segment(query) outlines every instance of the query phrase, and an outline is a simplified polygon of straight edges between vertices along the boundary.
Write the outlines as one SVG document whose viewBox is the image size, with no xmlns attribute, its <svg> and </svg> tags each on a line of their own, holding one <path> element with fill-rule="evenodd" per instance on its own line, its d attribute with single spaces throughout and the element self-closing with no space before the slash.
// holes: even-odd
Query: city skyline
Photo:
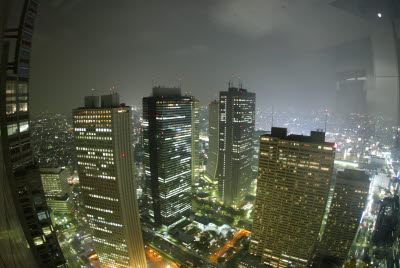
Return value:
<svg viewBox="0 0 400 268">
<path fill-rule="evenodd" d="M 1 134 L 0 153 L 0 207 L 5 215 L 0 220 L 0 266 L 12 267 L 177 268 L 191 267 L 232 268 L 303 268 L 400 267 L 400 3 L 396 0 L 329 0 L 313 1 L 271 0 L 171 1 L 121 1 L 116 4 L 106 1 L 61 0 L 42 2 L 38 0 L 2 0 L 0 4 L 0 99 Z"/>
</svg>

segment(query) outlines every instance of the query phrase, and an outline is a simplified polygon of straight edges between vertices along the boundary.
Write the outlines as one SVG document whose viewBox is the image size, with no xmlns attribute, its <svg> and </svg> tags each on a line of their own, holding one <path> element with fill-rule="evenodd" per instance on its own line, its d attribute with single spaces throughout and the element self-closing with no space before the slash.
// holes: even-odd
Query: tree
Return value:
<svg viewBox="0 0 400 268">
<path fill-rule="evenodd" d="M 221 257 L 217 259 L 218 264 L 220 264 L 224 262 L 225 262 L 225 258 Z"/>
<path fill-rule="evenodd" d="M 233 219 L 232 217 L 225 215 L 222 216 L 222 221 L 227 224 L 230 225 L 232 225 L 234 221 L 234 217 Z"/>
<path fill-rule="evenodd" d="M 230 240 L 234 237 L 234 233 L 231 229 L 227 234 L 227 239 Z"/>
</svg>

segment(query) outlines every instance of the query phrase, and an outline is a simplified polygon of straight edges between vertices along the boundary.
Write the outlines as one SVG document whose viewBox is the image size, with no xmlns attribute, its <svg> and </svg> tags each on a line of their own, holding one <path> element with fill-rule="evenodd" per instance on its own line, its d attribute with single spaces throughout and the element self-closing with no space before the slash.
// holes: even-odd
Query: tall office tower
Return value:
<svg viewBox="0 0 400 268">
<path fill-rule="evenodd" d="M 151 221 L 158 226 L 164 225 L 169 227 L 181 220 L 191 212 L 191 197 L 190 193 L 191 185 L 191 161 L 192 129 L 191 125 L 192 97 L 186 96 L 182 96 L 180 88 L 168 88 L 154 87 L 152 96 L 143 98 L 143 138 L 144 168 L 146 184 L 145 192 L 147 200 L 147 208 Z"/>
<path fill-rule="evenodd" d="M 68 183 L 68 179 L 69 171 L 60 167 L 52 167 L 50 168 L 40 168 L 41 178 L 43 186 L 44 194 L 45 194 L 48 206 L 54 213 L 69 213 L 73 212 L 74 203 L 70 195 L 70 188 Z"/>
<path fill-rule="evenodd" d="M 46 197 L 50 198 L 52 197 L 63 196 L 69 192 L 68 177 L 68 171 L 65 169 L 60 168 L 62 167 L 55 167 L 53 168 L 40 168 L 41 176 L 43 187 L 44 192 Z"/>
<path fill-rule="evenodd" d="M 335 149 L 333 144 L 325 142 L 325 133 L 312 131 L 311 136 L 295 135 L 287 135 L 287 129 L 273 127 L 270 134 L 261 136 L 260 147 L 260 155 L 254 217 L 250 247 L 250 253 L 262 257 L 265 263 L 277 267 L 286 267 L 290 264 L 294 267 L 306 267 L 310 261 L 319 233 L 327 202 L 333 169 Z"/>
<path fill-rule="evenodd" d="M 199 136 L 200 132 L 199 127 L 200 118 L 199 99 L 197 99 L 193 97 L 192 100 L 192 114 L 191 112 L 192 120 L 191 124 L 192 126 L 192 149 L 191 147 L 192 154 L 191 158 L 192 174 L 192 184 L 198 180 L 199 178 L 200 168 L 199 163 L 200 151 Z"/>
<path fill-rule="evenodd" d="M 209 141 L 208 156 L 206 170 L 206 175 L 209 179 L 213 181 L 217 181 L 217 175 L 216 175 L 218 163 L 219 145 L 219 102 L 215 100 L 209 104 L 209 129 L 208 127 L 209 134 Z"/>
<path fill-rule="evenodd" d="M 318 251 L 317 257 L 320 261 L 325 257 L 329 257 L 336 260 L 339 265 L 343 265 L 345 261 L 352 243 L 355 237 L 364 210 L 368 195 L 370 183 L 368 174 L 367 176 L 364 171 L 347 169 L 346 170 L 337 172 L 335 188 L 325 229 Z M 323 266 L 315 266 L 319 267 Z"/>
<path fill-rule="evenodd" d="M 219 148 L 217 173 L 218 179 L 218 190 L 221 201 L 228 205 L 236 205 L 242 201 L 248 192 L 252 177 L 252 167 L 255 118 L 255 93 L 249 93 L 246 89 L 233 87 L 230 85 L 228 91 L 224 91 L 220 92 L 219 140 Z"/>
<path fill-rule="evenodd" d="M 142 237 L 136 193 L 136 185 L 134 173 L 134 160 L 132 144 L 132 125 L 131 108 L 119 103 L 119 95 L 113 94 L 101 96 L 101 106 L 99 96 L 85 96 L 85 107 L 73 110 L 73 120 L 77 167 L 82 191 L 82 196 L 93 238 L 95 249 L 101 264 L 107 267 L 147 267 Z"/>
<path fill-rule="evenodd" d="M 22 9 L 19 24 L 8 27 L 6 19 L 8 9 L 7 5 L 18 5 L 17 1 L 0 1 L 0 55 L 1 59 L 0 70 L 0 115 L 2 159 L 1 165 L 2 173 L 0 193 L 1 192 L 2 215 L 0 222 L 0 249 L 0 254 L 2 266 L 9 267 L 56 267 L 65 263 L 50 217 L 37 164 L 34 160 L 31 148 L 31 142 L 28 99 L 30 62 L 33 30 L 39 1 L 33 0 L 24 0 Z"/>
</svg>

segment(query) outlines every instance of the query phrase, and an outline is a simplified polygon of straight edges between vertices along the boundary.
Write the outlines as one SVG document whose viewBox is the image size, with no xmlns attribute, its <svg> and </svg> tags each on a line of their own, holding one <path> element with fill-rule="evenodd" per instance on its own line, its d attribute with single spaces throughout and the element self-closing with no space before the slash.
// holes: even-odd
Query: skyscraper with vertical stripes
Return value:
<svg viewBox="0 0 400 268">
<path fill-rule="evenodd" d="M 199 127 L 200 119 L 200 101 L 194 97 L 192 97 L 192 113 L 191 111 L 192 119 L 191 125 L 192 127 L 192 144 L 191 148 L 192 154 L 192 161 L 191 165 L 192 169 L 192 185 L 199 179 L 200 171 L 199 161 L 200 153 L 200 148 L 199 137 L 200 131 Z"/>
<path fill-rule="evenodd" d="M 143 154 L 146 185 L 145 189 L 147 209 L 150 219 L 155 225 L 162 226 L 170 226 L 184 219 L 191 211 L 191 190 L 192 170 L 191 166 L 192 160 L 192 114 L 193 97 L 189 96 L 181 96 L 181 88 L 168 88 L 154 87 L 152 96 L 143 98 Z"/>
<path fill-rule="evenodd" d="M 218 179 L 218 191 L 220 199 L 227 205 L 238 205 L 246 196 L 248 192 L 252 177 L 252 167 L 255 119 L 255 93 L 248 92 L 245 88 L 236 88 L 230 85 L 228 91 L 220 91 L 219 119 L 219 147 L 217 173 Z"/>
<path fill-rule="evenodd" d="M 132 127 L 131 108 L 119 103 L 119 96 L 113 93 L 101 96 L 101 105 L 99 96 L 91 96 L 85 97 L 85 107 L 73 110 L 73 121 L 77 168 L 80 181 L 83 201 L 94 243 L 94 248 L 102 265 L 106 267 L 128 267 L 143 268 L 147 267 L 141 230 L 136 192 L 136 185 L 134 169 L 134 159 L 131 128 Z"/>
</svg>

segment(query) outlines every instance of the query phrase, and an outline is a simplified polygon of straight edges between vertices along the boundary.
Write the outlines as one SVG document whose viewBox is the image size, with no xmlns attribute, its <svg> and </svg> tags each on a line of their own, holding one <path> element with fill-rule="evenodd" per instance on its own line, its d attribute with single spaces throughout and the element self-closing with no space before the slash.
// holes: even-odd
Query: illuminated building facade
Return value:
<svg viewBox="0 0 400 268">
<path fill-rule="evenodd" d="M 220 92 L 219 119 L 219 147 L 217 172 L 218 180 L 218 191 L 220 199 L 227 205 L 240 203 L 248 193 L 248 189 L 250 185 L 252 177 L 252 166 L 254 137 L 255 119 L 255 93 L 251 93 L 242 88 L 235 88 L 230 86 L 228 90 Z"/>
<path fill-rule="evenodd" d="M 40 168 L 41 178 L 43 186 L 44 194 L 45 194 L 48 206 L 53 212 L 58 213 L 69 213 L 73 212 L 74 203 L 70 195 L 70 188 L 68 182 L 69 171 L 60 167 L 55 168 Z"/>
<path fill-rule="evenodd" d="M 182 96 L 180 88 L 165 88 L 155 87 L 152 96 L 143 98 L 143 155 L 146 186 L 145 192 L 147 201 L 147 208 L 151 221 L 158 226 L 162 225 L 170 226 L 181 220 L 191 212 L 191 197 L 190 193 L 192 176 L 191 164 L 192 150 L 191 152 L 192 140 L 192 117 L 191 115 L 193 98 L 188 96 Z"/>
<path fill-rule="evenodd" d="M 191 147 L 192 153 L 192 161 L 191 165 L 192 169 L 192 184 L 196 182 L 199 178 L 200 168 L 199 164 L 200 150 L 199 136 L 200 132 L 199 127 L 200 120 L 199 99 L 195 99 L 193 96 L 192 101 L 192 114 L 191 112 L 192 120 L 192 141 L 191 139 L 192 145 L 192 149 Z"/>
<path fill-rule="evenodd" d="M 215 100 L 209 104 L 209 126 L 208 131 L 209 143 L 207 164 L 205 173 L 208 178 L 213 181 L 217 181 L 217 176 L 216 174 L 218 162 L 219 144 L 219 102 Z"/>
<path fill-rule="evenodd" d="M 256 181 L 257 178 L 258 170 L 259 157 L 260 143 L 260 137 L 265 134 L 269 133 L 268 131 L 260 130 L 255 130 L 254 133 L 253 157 L 252 164 L 252 173 L 253 177 Z"/>
<path fill-rule="evenodd" d="M 119 96 L 115 94 L 101 96 L 101 106 L 100 97 L 96 96 L 85 97 L 85 107 L 73 110 L 73 121 L 77 168 L 80 180 L 82 195 L 88 220 L 92 233 L 95 251 L 98 255 L 101 264 L 107 267 L 134 267 L 142 268 L 147 267 L 141 231 L 136 193 L 136 185 L 134 173 L 134 161 L 131 132 L 131 108 L 119 104 Z"/>
<path fill-rule="evenodd" d="M 30 60 L 33 32 L 38 6 L 38 1 L 34 0 L 21 1 L 22 7 L 19 25 L 8 27 L 7 22 L 8 8 L 19 1 L 0 1 L 0 80 L 1 154 L 2 152 L 0 167 L 2 174 L 1 178 L 0 197 L 2 216 L 0 220 L 0 252 L 1 266 L 8 267 L 57 267 L 65 263 L 50 217 L 37 164 L 34 159 L 31 146 L 31 135 L 29 113 L 29 86 Z"/>
<path fill-rule="evenodd" d="M 319 248 L 318 253 L 319 259 L 326 257 L 330 257 L 336 259 L 339 265 L 343 265 L 345 261 L 352 243 L 355 237 L 367 200 L 370 184 L 369 176 L 363 171 L 359 170 L 345 169 L 347 170 L 337 172 L 335 188 L 325 229 Z"/>
<path fill-rule="evenodd" d="M 69 192 L 68 178 L 68 174 L 69 175 L 67 170 L 60 167 L 55 167 L 57 168 L 40 168 L 42 182 L 45 195 L 48 198 L 59 196 L 63 196 Z"/>
<path fill-rule="evenodd" d="M 305 267 L 310 262 L 319 233 L 327 202 L 333 170 L 335 149 L 333 144 L 325 142 L 325 132 L 311 132 L 311 136 L 295 135 L 287 135 L 287 129 L 273 127 L 270 134 L 261 136 L 256 200 L 250 247 L 250 253 L 262 257 L 264 262 L 275 267 L 286 267 L 290 264 L 294 267 Z"/>
</svg>

